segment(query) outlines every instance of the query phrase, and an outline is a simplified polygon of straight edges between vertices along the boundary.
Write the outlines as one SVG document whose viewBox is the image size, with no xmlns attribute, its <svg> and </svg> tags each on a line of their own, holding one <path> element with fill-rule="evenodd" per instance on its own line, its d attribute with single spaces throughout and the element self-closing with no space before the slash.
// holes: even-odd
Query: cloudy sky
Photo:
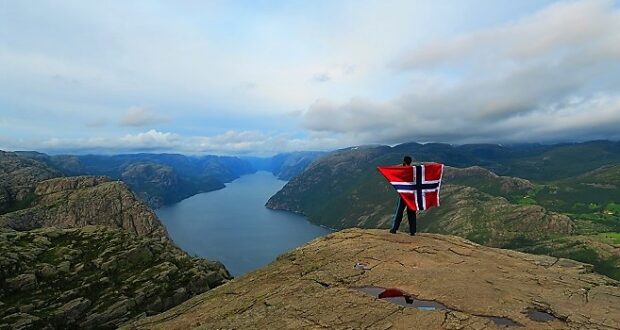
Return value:
<svg viewBox="0 0 620 330">
<path fill-rule="evenodd" d="M 558 1 L 529 0 L 325 1 L 44 1 L 0 0 L 0 149 L 82 153 L 86 152 L 105 153 L 139 151 L 226 154 L 266 154 L 295 150 L 327 150 L 361 144 L 394 144 L 408 141 L 462 143 L 558 142 L 597 139 L 620 139 L 620 2 L 612 0 Z"/>
</svg>

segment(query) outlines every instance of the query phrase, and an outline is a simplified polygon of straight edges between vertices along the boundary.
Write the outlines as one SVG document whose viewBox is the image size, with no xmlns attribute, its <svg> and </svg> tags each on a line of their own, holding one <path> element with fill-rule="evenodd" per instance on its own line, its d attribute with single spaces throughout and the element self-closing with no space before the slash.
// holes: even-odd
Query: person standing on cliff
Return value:
<svg viewBox="0 0 620 330">
<path fill-rule="evenodd" d="M 390 233 L 395 234 L 399 228 L 403 217 L 404 209 L 407 208 L 407 214 L 410 231 L 410 235 L 414 236 L 416 233 L 416 211 L 409 208 L 406 204 L 402 197 L 399 196 L 397 207 L 395 212 L 393 220 L 393 224 L 390 230 Z M 405 156 L 403 160 L 402 166 L 411 166 L 412 160 L 411 156 Z"/>
</svg>

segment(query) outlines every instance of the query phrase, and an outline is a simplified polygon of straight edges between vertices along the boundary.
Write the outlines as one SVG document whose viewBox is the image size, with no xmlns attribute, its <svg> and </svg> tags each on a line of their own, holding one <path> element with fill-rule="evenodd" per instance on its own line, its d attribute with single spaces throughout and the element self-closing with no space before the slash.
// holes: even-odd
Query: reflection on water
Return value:
<svg viewBox="0 0 620 330">
<path fill-rule="evenodd" d="M 287 182 L 279 180 L 269 172 L 259 172 L 255 174 L 244 176 L 227 185 L 225 189 L 193 196 L 176 204 L 156 210 L 158 216 L 166 226 L 172 238 L 179 246 L 190 254 L 221 261 L 235 277 L 268 264 L 278 256 L 319 236 L 329 234 L 330 230 L 311 224 L 302 215 L 267 209 L 264 205 L 268 199 L 280 189 Z"/>
<path fill-rule="evenodd" d="M 455 311 L 445 305 L 433 300 L 425 300 L 419 299 L 415 296 L 407 293 L 397 288 L 365 287 L 360 288 L 354 288 L 357 290 L 372 296 L 406 307 L 415 308 L 422 311 Z M 503 317 L 483 315 L 476 315 L 490 320 L 498 326 L 507 327 L 522 327 L 520 324 L 509 318 Z"/>
</svg>

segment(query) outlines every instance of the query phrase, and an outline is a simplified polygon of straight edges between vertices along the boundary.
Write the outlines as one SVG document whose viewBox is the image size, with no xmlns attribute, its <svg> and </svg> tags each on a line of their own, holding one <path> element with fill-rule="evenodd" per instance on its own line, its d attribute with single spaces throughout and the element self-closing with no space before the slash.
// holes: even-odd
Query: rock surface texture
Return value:
<svg viewBox="0 0 620 330">
<path fill-rule="evenodd" d="M 167 240 L 137 236 L 124 230 L 100 226 L 87 226 L 82 228 L 62 229 L 51 227 L 24 232 L 12 231 L 0 231 L 0 321 L 0 329 L 114 329 L 123 323 L 140 316 L 154 314 L 168 309 L 192 297 L 224 283 L 232 278 L 221 263 L 190 257 Z"/>
<path fill-rule="evenodd" d="M 280 257 L 273 263 L 190 300 L 164 313 L 125 325 L 125 329 L 339 329 L 499 329 L 511 328 L 544 329 L 620 329 L 620 282 L 592 273 L 589 265 L 565 259 L 533 255 L 481 246 L 461 238 L 432 234 L 413 236 L 398 234 L 392 235 L 383 230 L 348 229 L 313 241 Z M 399 304 L 359 291 L 375 287 L 399 289 L 393 292 L 405 292 L 416 299 L 431 301 L 442 308 L 415 308 L 413 304 Z"/>
<path fill-rule="evenodd" d="M 12 152 L 5 152 L 0 150 L 0 214 L 10 212 L 28 205 L 33 197 L 32 193 L 36 184 L 41 181 L 62 175 L 59 172 L 36 160 L 21 157 Z"/>
<path fill-rule="evenodd" d="M 54 226 L 64 228 L 72 228 L 90 225 L 103 225 L 115 228 L 121 228 L 138 235 L 157 237 L 169 237 L 165 228 L 160 222 L 153 211 L 145 204 L 137 199 L 124 183 L 104 177 L 84 176 L 55 178 L 38 183 L 34 191 L 35 199 L 31 207 L 0 216 L 0 225 L 16 230 L 29 230 L 42 227 Z"/>
</svg>

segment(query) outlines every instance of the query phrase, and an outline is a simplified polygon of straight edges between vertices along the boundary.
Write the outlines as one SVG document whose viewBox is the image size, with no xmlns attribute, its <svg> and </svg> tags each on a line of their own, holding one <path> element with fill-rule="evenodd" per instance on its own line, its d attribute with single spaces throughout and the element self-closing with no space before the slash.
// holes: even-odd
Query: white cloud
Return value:
<svg viewBox="0 0 620 330">
<path fill-rule="evenodd" d="M 134 148 L 143 148 L 170 149 L 178 147 L 179 143 L 182 143 L 182 137 L 173 133 L 164 133 L 152 129 L 146 132 L 133 135 L 129 133 L 120 139 L 120 143 L 116 146 L 121 148 L 125 147 Z"/>
<path fill-rule="evenodd" d="M 304 114 L 303 126 L 311 130 L 342 134 L 359 139 L 359 143 L 368 142 L 394 143 L 412 140 L 460 143 L 473 142 L 580 140 L 596 137 L 617 138 L 620 134 L 609 127 L 620 127 L 620 45 L 620 12 L 611 1 L 594 0 L 557 3 L 537 13 L 514 22 L 463 35 L 452 39 L 435 41 L 418 47 L 395 62 L 396 74 L 406 74 L 413 80 L 398 96 L 388 101 L 354 98 L 347 102 L 316 101 Z"/>
<path fill-rule="evenodd" d="M 620 54 L 618 44 L 619 13 L 611 0 L 583 0 L 556 3 L 536 13 L 509 24 L 460 36 L 449 40 L 441 40 L 423 45 L 395 63 L 399 68 L 407 70 L 422 69 L 431 69 L 444 65 L 473 64 L 476 69 L 484 67 L 502 65 L 522 65 L 528 61 L 537 62 L 553 57 L 560 60 L 565 56 L 573 56 L 577 53 L 588 56 L 588 59 L 600 59 L 610 56 L 617 58 Z"/>
<path fill-rule="evenodd" d="M 22 148 L 94 148 L 98 150 L 158 150 L 229 153 L 324 149 L 369 143 L 394 143 L 412 140 L 452 142 L 518 140 L 583 139 L 595 136 L 611 138 L 618 135 L 607 127 L 618 122 L 613 102 L 620 96 L 620 30 L 618 5 L 610 0 L 561 1 L 538 11 L 548 0 L 512 1 L 372 1 L 271 4 L 253 3 L 136 1 L 120 4 L 42 0 L 35 6 L 18 0 L 6 4 L 0 14 L 0 128 Z M 128 107 L 139 102 L 151 107 Z"/>
<path fill-rule="evenodd" d="M 323 136 L 316 134 L 301 138 L 281 133 L 271 134 L 267 134 L 257 131 L 228 131 L 220 135 L 188 138 L 185 143 L 185 150 L 188 152 L 201 152 L 221 154 L 249 154 L 268 155 L 280 152 L 307 150 L 328 150 L 342 147 L 347 145 L 345 141 L 338 140 L 332 136 Z"/>
<path fill-rule="evenodd" d="M 306 137 L 297 137 L 281 133 L 267 134 L 257 131 L 230 131 L 210 136 L 196 136 L 184 137 L 178 134 L 151 129 L 145 132 L 118 136 L 79 138 L 53 138 L 43 141 L 21 141 L 0 137 L 0 146 L 7 150 L 39 150 L 52 153 L 113 153 L 136 152 L 179 152 L 191 154 L 217 154 L 240 155 L 246 154 L 259 155 L 271 155 L 281 152 L 307 150 L 329 150 L 349 146 L 352 141 L 345 141 L 338 138 L 317 133 Z"/>
<path fill-rule="evenodd" d="M 128 134 L 118 137 L 101 137 L 79 138 L 53 138 L 39 143 L 33 142 L 37 147 L 46 150 L 56 151 L 71 150 L 79 152 L 82 151 L 104 151 L 117 152 L 140 151 L 154 151 L 173 150 L 182 146 L 183 141 L 182 137 L 176 134 L 167 132 L 162 132 L 152 129 L 146 132 L 135 134 Z"/>
</svg>

